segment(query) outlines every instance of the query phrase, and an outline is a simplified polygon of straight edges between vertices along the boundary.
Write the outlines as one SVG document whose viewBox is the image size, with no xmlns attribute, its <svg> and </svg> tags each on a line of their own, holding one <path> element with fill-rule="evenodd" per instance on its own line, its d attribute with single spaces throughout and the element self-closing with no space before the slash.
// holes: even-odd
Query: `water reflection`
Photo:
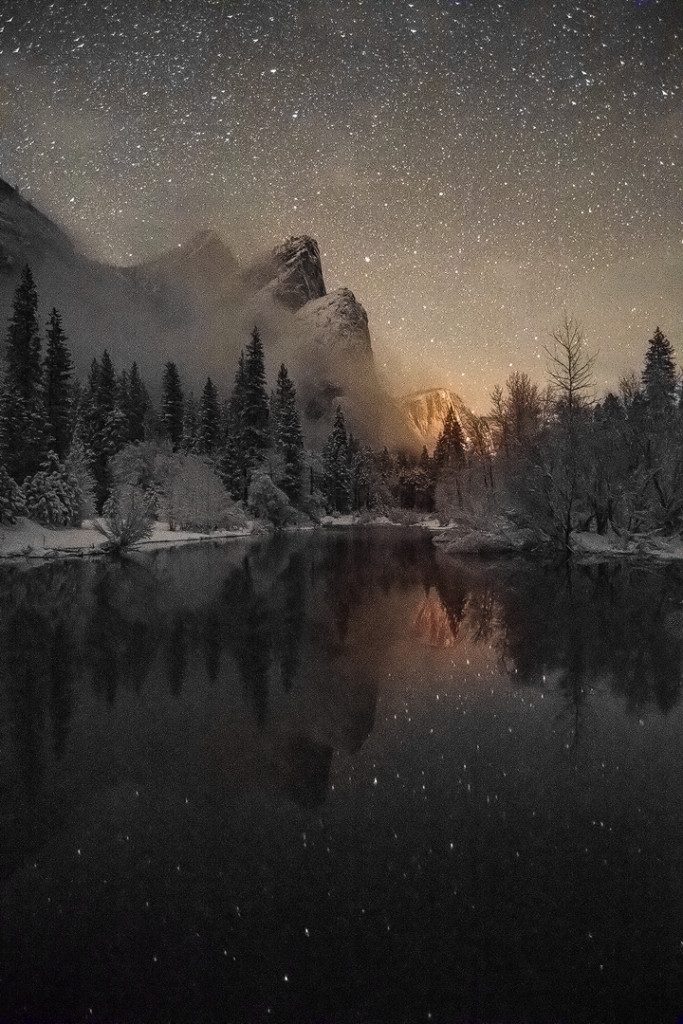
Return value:
<svg viewBox="0 0 683 1024">
<path fill-rule="evenodd" d="M 306 803 L 325 798 L 332 750 L 357 751 L 372 728 L 385 649 L 399 638 L 411 636 L 431 647 L 457 653 L 462 644 L 495 653 L 497 662 L 514 686 L 560 689 L 576 734 L 589 693 L 607 686 L 635 714 L 652 702 L 665 714 L 679 702 L 681 692 L 683 579 L 680 570 L 597 566 L 557 570 L 547 566 L 457 564 L 436 554 L 419 535 L 377 539 L 368 533 L 330 535 L 324 544 L 278 539 L 233 551 L 164 553 L 121 563 L 73 564 L 5 573 L 0 582 L 0 666 L 4 710 L 21 776 L 29 793 L 37 788 L 50 746 L 57 761 L 64 756 L 78 688 L 88 681 L 94 693 L 113 705 L 121 689 L 141 693 L 153 668 L 162 673 L 171 695 L 180 696 L 189 676 L 203 675 L 211 687 L 219 686 L 236 670 L 257 729 L 269 733 L 290 792 Z"/>
<path fill-rule="evenodd" d="M 0 593 L 0 1020 L 207 1021 L 240 1021 L 437 1021 L 667 1021 L 680 993 L 680 883 L 681 617 L 683 582 L 679 570 L 590 567 L 566 572 L 543 566 L 458 564 L 440 556 L 422 535 L 388 530 L 317 535 L 140 556 L 124 563 L 76 563 L 1 574 Z"/>
</svg>

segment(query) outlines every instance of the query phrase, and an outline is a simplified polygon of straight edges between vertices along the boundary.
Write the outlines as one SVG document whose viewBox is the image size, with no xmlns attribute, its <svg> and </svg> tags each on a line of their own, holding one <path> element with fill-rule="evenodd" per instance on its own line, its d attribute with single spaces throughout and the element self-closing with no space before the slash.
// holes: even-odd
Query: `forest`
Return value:
<svg viewBox="0 0 683 1024">
<path fill-rule="evenodd" d="M 205 530 L 244 524 L 248 515 L 276 528 L 318 521 L 325 515 L 357 514 L 359 523 L 380 515 L 407 525 L 435 516 L 442 523 L 465 521 L 483 527 L 503 520 L 528 533 L 537 543 L 568 549 L 574 532 L 671 535 L 681 531 L 683 508 L 683 406 L 680 374 L 672 345 L 658 327 L 647 344 L 641 373 L 624 376 L 617 390 L 596 399 L 595 356 L 588 351 L 580 325 L 567 315 L 546 346 L 547 378 L 544 387 L 517 371 L 492 392 L 490 413 L 463 422 L 450 410 L 434 452 L 374 450 L 349 432 L 340 406 L 321 452 L 305 446 L 295 384 L 282 364 L 272 391 L 268 391 L 261 338 L 256 326 L 239 357 L 230 394 L 222 397 L 209 377 L 197 401 L 172 361 L 163 366 L 157 407 L 136 365 L 117 370 L 107 351 L 92 361 L 86 381 L 77 380 L 60 312 L 52 310 L 43 336 L 39 322 L 37 289 L 29 266 L 25 267 L 16 291 L 6 336 L 0 404 L 0 524 L 12 524 L 22 515 L 49 526 L 77 526 L 96 515 L 112 539 L 124 545 L 148 535 L 154 519 L 167 520 L 171 528 Z"/>
</svg>

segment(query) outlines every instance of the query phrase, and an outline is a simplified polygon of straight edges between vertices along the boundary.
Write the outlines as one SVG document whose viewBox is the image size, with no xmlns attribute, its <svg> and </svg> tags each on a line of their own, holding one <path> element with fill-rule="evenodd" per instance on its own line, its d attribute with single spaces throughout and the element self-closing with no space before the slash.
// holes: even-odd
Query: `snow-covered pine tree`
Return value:
<svg viewBox="0 0 683 1024">
<path fill-rule="evenodd" d="M 132 443 L 138 443 L 144 440 L 146 420 L 151 408 L 149 395 L 140 375 L 137 363 L 133 362 L 128 378 L 127 402 L 124 410 L 128 421 L 127 440 Z"/>
<path fill-rule="evenodd" d="M 125 444 L 127 439 L 128 421 L 122 405 L 128 386 L 128 375 L 124 374 L 118 379 L 109 353 L 105 350 L 99 363 L 94 358 L 91 364 L 87 386 L 81 400 L 78 414 L 76 433 L 88 453 L 92 455 L 91 469 L 95 480 L 97 509 L 101 510 L 110 492 L 111 483 L 109 465 L 110 460 Z"/>
<path fill-rule="evenodd" d="M 242 398 L 242 442 L 248 475 L 264 460 L 270 441 L 268 430 L 268 399 L 266 385 L 263 345 L 257 328 L 255 326 L 247 349 L 243 367 L 243 378 L 241 382 Z"/>
<path fill-rule="evenodd" d="M 73 427 L 73 373 L 71 356 L 66 343 L 66 337 L 58 309 L 52 308 L 46 334 L 46 350 L 43 365 L 43 387 L 45 408 L 55 451 L 59 458 L 63 458 L 69 448 Z"/>
<path fill-rule="evenodd" d="M 36 474 L 24 480 L 23 489 L 26 505 L 26 513 L 28 517 L 48 526 L 64 526 L 71 525 L 77 520 L 81 503 L 76 480 L 59 460 L 55 452 L 50 451 L 46 459 Z"/>
<path fill-rule="evenodd" d="M 184 405 L 184 397 L 179 373 L 176 364 L 170 361 L 165 364 L 162 385 L 162 418 L 164 429 L 170 440 L 173 450 L 177 451 L 181 445 L 183 429 Z"/>
<path fill-rule="evenodd" d="M 646 400 L 651 411 L 657 415 L 671 411 L 676 403 L 678 388 L 678 374 L 673 346 L 658 326 L 648 344 L 642 376 L 642 380 Z"/>
<path fill-rule="evenodd" d="M 275 447 L 282 460 L 282 476 L 278 483 L 294 505 L 299 504 L 301 497 L 304 447 L 302 431 L 296 403 L 296 390 L 288 374 L 286 367 L 283 363 L 279 371 L 272 403 L 274 423 L 274 441 Z"/>
<path fill-rule="evenodd" d="M 44 406 L 41 373 L 41 345 L 38 321 L 38 300 L 35 285 L 30 268 L 26 265 L 15 293 L 12 316 L 8 327 L 5 350 L 5 369 L 0 398 L 0 454 L 9 473 L 18 482 L 35 471 L 48 450 L 50 433 Z"/>
<path fill-rule="evenodd" d="M 0 525 L 10 525 L 15 523 L 18 517 L 26 514 L 26 505 L 23 492 L 19 486 L 8 473 L 4 464 L 0 463 Z"/>
<path fill-rule="evenodd" d="M 200 401 L 196 447 L 199 454 L 214 456 L 218 450 L 221 439 L 221 420 L 218 396 L 215 386 L 209 376 L 204 387 Z"/>
<path fill-rule="evenodd" d="M 186 453 L 193 453 L 196 449 L 198 425 L 198 421 L 197 404 L 191 392 L 184 405 L 183 428 L 181 442 L 181 450 Z"/>
<path fill-rule="evenodd" d="M 322 455 L 323 469 L 322 488 L 329 511 L 344 514 L 350 512 L 352 496 L 352 484 L 349 463 L 348 438 L 343 413 L 338 405 L 332 430 L 324 446 Z"/>
<path fill-rule="evenodd" d="M 78 505 L 75 511 L 73 525 L 80 526 L 84 519 L 88 519 L 94 515 L 96 510 L 95 495 L 95 482 L 91 469 L 93 455 L 86 450 L 80 437 L 75 435 L 65 461 L 65 470 L 76 484 L 76 494 Z"/>
</svg>

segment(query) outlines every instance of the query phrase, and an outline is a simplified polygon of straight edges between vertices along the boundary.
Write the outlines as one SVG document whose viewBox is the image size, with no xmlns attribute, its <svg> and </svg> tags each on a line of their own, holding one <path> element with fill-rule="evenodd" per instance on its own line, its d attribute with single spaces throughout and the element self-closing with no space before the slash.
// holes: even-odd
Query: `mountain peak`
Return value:
<svg viewBox="0 0 683 1024">
<path fill-rule="evenodd" d="M 204 229 L 195 233 L 185 242 L 132 268 L 133 273 L 154 285 L 189 287 L 202 292 L 210 290 L 218 294 L 234 282 L 239 272 L 237 259 L 216 231 Z"/>
<path fill-rule="evenodd" d="M 429 450 L 433 451 L 438 439 L 442 432 L 448 412 L 452 410 L 461 426 L 466 439 L 470 437 L 472 420 L 474 416 L 458 394 L 445 388 L 432 388 L 413 392 L 403 397 L 401 404 L 413 427 Z"/>
<path fill-rule="evenodd" d="M 367 312 L 349 288 L 341 288 L 308 302 L 299 311 L 298 315 L 312 330 L 316 343 L 326 347 L 329 351 L 347 356 L 371 358 L 372 354 Z"/>
<path fill-rule="evenodd" d="M 244 271 L 243 277 L 248 287 L 257 290 L 268 287 L 278 301 L 293 311 L 301 309 L 305 304 L 326 295 L 320 251 L 317 240 L 309 235 L 304 234 L 289 237 L 272 249 L 256 257 Z"/>
</svg>

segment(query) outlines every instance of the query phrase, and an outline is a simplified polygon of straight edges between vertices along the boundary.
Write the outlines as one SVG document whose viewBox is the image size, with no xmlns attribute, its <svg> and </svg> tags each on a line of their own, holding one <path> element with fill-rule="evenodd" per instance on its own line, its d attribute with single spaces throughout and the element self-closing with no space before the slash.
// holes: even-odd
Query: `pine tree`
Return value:
<svg viewBox="0 0 683 1024">
<path fill-rule="evenodd" d="M 122 405 L 126 404 L 129 381 L 127 373 L 118 378 L 109 354 L 106 349 L 99 364 L 95 358 L 91 364 L 87 386 L 81 400 L 75 433 L 92 457 L 91 470 L 95 480 L 97 509 L 101 510 L 110 493 L 111 483 L 110 462 L 113 457 L 128 441 L 129 422 Z"/>
<path fill-rule="evenodd" d="M 232 429 L 232 421 L 228 420 L 227 425 L 224 430 L 222 444 L 218 462 L 218 472 L 225 487 L 235 502 L 246 498 L 246 477 L 243 456 L 236 433 Z"/>
<path fill-rule="evenodd" d="M 437 442 L 434 454 L 434 462 L 440 470 L 447 467 L 453 469 L 460 467 L 465 462 L 466 444 L 465 437 L 459 421 L 451 407 L 446 416 L 442 432 Z"/>
<path fill-rule="evenodd" d="M 16 482 L 12 479 L 4 465 L 0 461 L 0 525 L 11 525 L 15 523 L 18 517 L 26 514 L 26 504 L 23 492 Z"/>
<path fill-rule="evenodd" d="M 245 372 L 245 354 L 241 351 L 230 398 L 224 410 L 222 443 L 219 464 L 219 471 L 224 485 L 234 500 L 246 500 L 248 491 L 248 468 L 244 440 Z"/>
<path fill-rule="evenodd" d="M 175 363 L 170 361 L 165 364 L 162 386 L 162 419 L 165 430 L 171 442 L 173 450 L 177 451 L 181 445 L 183 429 L 184 405 L 184 398 L 179 373 Z"/>
<path fill-rule="evenodd" d="M 296 390 L 283 363 L 278 376 L 272 404 L 274 424 L 274 441 L 275 447 L 282 460 L 283 468 L 282 479 L 278 482 L 293 504 L 297 505 L 301 497 L 304 447 L 301 425 L 296 404 Z"/>
<path fill-rule="evenodd" d="M 127 401 L 124 409 L 128 422 L 128 440 L 132 443 L 138 443 L 144 440 L 146 420 L 151 408 L 151 404 L 147 390 L 141 379 L 137 363 L 133 362 L 128 378 Z"/>
<path fill-rule="evenodd" d="M 344 514 L 350 512 L 352 497 L 352 484 L 349 466 L 348 438 L 344 418 L 341 407 L 337 407 L 333 428 L 324 446 L 322 455 L 323 467 L 322 488 L 329 511 Z"/>
<path fill-rule="evenodd" d="M 46 352 L 43 367 L 43 385 L 45 408 L 55 452 L 59 458 L 63 458 L 69 448 L 73 425 L 73 415 L 72 396 L 73 392 L 72 371 L 72 362 L 59 312 L 53 308 L 48 325 Z"/>
<path fill-rule="evenodd" d="M 51 451 L 37 473 L 24 481 L 23 490 L 26 503 L 26 514 L 36 521 L 49 526 L 65 526 L 74 524 L 78 520 L 81 504 L 77 482 L 67 469 L 59 460 L 55 452 Z"/>
<path fill-rule="evenodd" d="M 221 439 L 221 421 L 219 405 L 216 389 L 210 377 L 208 377 L 200 400 L 197 440 L 197 451 L 201 454 L 213 456 L 218 450 Z"/>
<path fill-rule="evenodd" d="M 196 451 L 197 442 L 198 422 L 197 405 L 193 395 L 190 394 L 184 405 L 183 428 L 181 443 L 182 452 L 189 453 Z"/>
<path fill-rule="evenodd" d="M 23 269 L 20 282 L 15 293 L 12 316 L 7 334 L 6 351 L 7 375 L 27 403 L 31 400 L 41 382 L 41 345 L 38 318 L 38 300 L 36 288 L 30 267 L 26 264 Z"/>
<path fill-rule="evenodd" d="M 240 381 L 241 395 L 241 439 L 244 446 L 245 458 L 248 474 L 262 462 L 269 446 L 268 423 L 268 399 L 266 385 L 263 348 L 258 329 L 254 328 L 243 365 L 243 376 Z"/>
<path fill-rule="evenodd" d="M 670 411 L 675 406 L 678 388 L 678 378 L 673 347 L 658 326 L 648 344 L 642 378 L 646 400 L 653 414 L 660 414 Z"/>
<path fill-rule="evenodd" d="M 37 294 L 30 268 L 25 266 L 14 297 L 12 317 L 8 328 L 5 355 L 5 371 L 0 400 L 0 454 L 8 471 L 16 482 L 35 471 L 48 450 L 50 433 L 44 406 L 41 373 L 41 346 L 38 322 L 38 303 Z"/>
</svg>

